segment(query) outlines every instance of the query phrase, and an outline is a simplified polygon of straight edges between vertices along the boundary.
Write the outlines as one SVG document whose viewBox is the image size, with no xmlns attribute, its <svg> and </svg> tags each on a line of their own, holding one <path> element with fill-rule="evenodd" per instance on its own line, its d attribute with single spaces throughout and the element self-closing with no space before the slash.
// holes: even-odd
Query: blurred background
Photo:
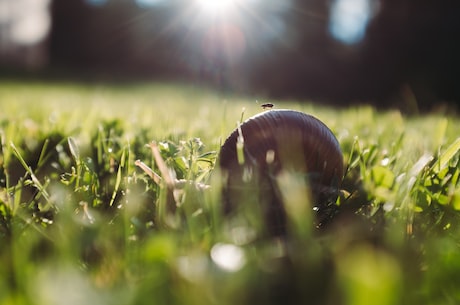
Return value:
<svg viewBox="0 0 460 305">
<path fill-rule="evenodd" d="M 440 104 L 460 105 L 460 13 L 458 0 L 173 0 L 0 0 L 0 78 L 25 77 L 78 78 L 85 80 L 168 80 L 201 84 L 227 92 L 277 98 L 311 99 L 320 102 L 344 105 L 355 103 L 372 103 L 383 107 L 398 106 L 428 110 Z"/>
</svg>

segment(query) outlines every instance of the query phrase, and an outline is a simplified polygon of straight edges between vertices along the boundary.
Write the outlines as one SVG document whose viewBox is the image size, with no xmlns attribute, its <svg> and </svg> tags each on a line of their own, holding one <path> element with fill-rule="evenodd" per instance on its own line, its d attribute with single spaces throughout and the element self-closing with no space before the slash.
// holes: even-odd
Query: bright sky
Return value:
<svg viewBox="0 0 460 305">
<path fill-rule="evenodd" d="M 368 23 L 375 13 L 375 1 L 371 0 L 335 0 L 332 7 L 329 28 L 331 35 L 336 39 L 347 44 L 354 44 L 359 42 L 365 37 L 366 28 Z"/>
<path fill-rule="evenodd" d="M 33 45 L 43 40 L 48 34 L 51 24 L 49 12 L 48 10 L 49 0 L 17 0 L 13 1 L 7 0 L 0 0 L 0 24 L 9 30 L 6 34 L 4 31 L 2 35 L 7 35 L 6 40 L 16 44 L 27 45 Z"/>
<path fill-rule="evenodd" d="M 235 8 L 239 1 L 237 0 L 195 0 L 195 1 L 201 10 L 205 13 L 212 15 L 226 14 L 227 13 L 231 10 Z"/>
</svg>

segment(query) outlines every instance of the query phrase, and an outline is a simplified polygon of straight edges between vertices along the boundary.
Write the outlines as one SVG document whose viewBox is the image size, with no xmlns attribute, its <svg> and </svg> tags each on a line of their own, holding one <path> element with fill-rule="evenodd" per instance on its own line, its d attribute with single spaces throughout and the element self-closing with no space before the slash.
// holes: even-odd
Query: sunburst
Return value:
<svg viewBox="0 0 460 305">
<path fill-rule="evenodd" d="M 219 15 L 225 15 L 232 12 L 238 4 L 239 0 L 195 0 L 197 5 L 202 12 L 206 14 L 214 16 Z"/>
</svg>

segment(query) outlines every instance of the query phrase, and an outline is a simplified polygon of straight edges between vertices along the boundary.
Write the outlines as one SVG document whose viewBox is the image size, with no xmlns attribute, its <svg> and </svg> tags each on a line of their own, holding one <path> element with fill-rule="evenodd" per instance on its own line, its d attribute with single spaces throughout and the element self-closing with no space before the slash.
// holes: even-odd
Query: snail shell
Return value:
<svg viewBox="0 0 460 305">
<path fill-rule="evenodd" d="M 343 158 L 338 141 L 332 132 L 324 123 L 312 116 L 298 111 L 290 110 L 269 110 L 249 118 L 231 133 L 222 146 L 219 157 L 219 165 L 226 178 L 223 188 L 223 194 L 224 212 L 229 213 L 234 211 L 237 206 L 251 202 L 257 202 L 265 215 L 268 230 L 271 235 L 285 235 L 286 215 L 280 190 L 276 178 L 281 171 L 287 171 L 303 177 L 310 187 L 313 204 L 317 206 L 337 199 L 338 191 L 343 175 Z"/>
</svg>

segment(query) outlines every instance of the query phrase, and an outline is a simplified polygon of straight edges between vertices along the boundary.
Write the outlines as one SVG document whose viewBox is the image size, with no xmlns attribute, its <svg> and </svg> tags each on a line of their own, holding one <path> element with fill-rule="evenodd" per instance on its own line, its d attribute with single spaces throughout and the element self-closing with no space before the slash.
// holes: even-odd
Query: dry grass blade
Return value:
<svg viewBox="0 0 460 305">
<path fill-rule="evenodd" d="M 154 182 L 158 185 L 160 185 L 162 180 L 162 178 L 157 174 L 149 167 L 143 162 L 139 160 L 135 160 L 135 165 L 142 169 L 149 177 L 151 177 Z"/>
<path fill-rule="evenodd" d="M 174 188 L 175 186 L 175 182 L 166 164 L 161 156 L 158 146 L 156 142 L 152 142 L 149 144 L 149 148 L 150 147 L 155 160 L 162 176 L 168 188 Z"/>
</svg>

